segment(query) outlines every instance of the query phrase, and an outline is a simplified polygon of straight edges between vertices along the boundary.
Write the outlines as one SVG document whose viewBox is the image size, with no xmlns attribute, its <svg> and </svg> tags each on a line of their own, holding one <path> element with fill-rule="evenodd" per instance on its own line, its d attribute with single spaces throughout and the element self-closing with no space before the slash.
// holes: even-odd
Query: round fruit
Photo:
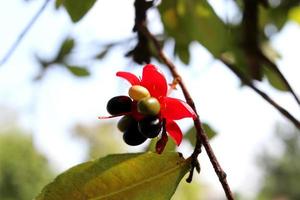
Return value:
<svg viewBox="0 0 300 200">
<path fill-rule="evenodd" d="M 127 96 L 116 96 L 109 100 L 107 104 L 107 110 L 111 115 L 115 115 L 130 112 L 131 110 L 132 100 Z"/>
<path fill-rule="evenodd" d="M 136 123 L 136 121 L 131 117 L 132 116 L 126 115 L 122 117 L 119 121 L 117 125 L 118 129 L 122 132 L 124 132 L 129 128 L 132 123 Z"/>
<path fill-rule="evenodd" d="M 139 101 L 138 100 L 137 108 L 138 112 L 145 115 L 149 115 L 153 116 L 157 115 L 160 111 L 160 104 L 158 100 L 156 98 L 152 97 L 147 97 L 149 98 L 144 98 Z"/>
<path fill-rule="evenodd" d="M 150 97 L 150 93 L 149 92 L 145 87 L 139 85 L 136 85 L 132 86 L 129 90 L 129 96 L 133 99 L 137 101 L 138 101 L 146 97 Z"/>
<path fill-rule="evenodd" d="M 126 144 L 133 146 L 139 145 L 146 141 L 147 138 L 140 133 L 138 129 L 138 126 L 136 121 L 134 121 L 128 128 L 124 133 L 123 135 L 123 139 Z"/>
<path fill-rule="evenodd" d="M 162 127 L 162 122 L 159 118 L 152 116 L 148 116 L 150 117 L 145 117 L 145 118 L 138 122 L 138 129 L 145 137 L 149 138 L 153 138 L 158 136 L 161 131 Z"/>
</svg>

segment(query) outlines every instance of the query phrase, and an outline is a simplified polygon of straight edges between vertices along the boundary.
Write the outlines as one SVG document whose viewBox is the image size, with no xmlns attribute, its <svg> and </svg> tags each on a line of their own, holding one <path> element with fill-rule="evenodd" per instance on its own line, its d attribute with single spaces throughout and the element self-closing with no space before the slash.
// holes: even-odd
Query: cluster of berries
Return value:
<svg viewBox="0 0 300 200">
<path fill-rule="evenodd" d="M 129 145 L 139 145 L 146 141 L 147 138 L 154 138 L 158 136 L 162 133 L 161 136 L 156 145 L 156 151 L 161 154 L 168 140 L 168 135 L 173 139 L 177 145 L 180 145 L 182 138 L 182 133 L 179 127 L 175 121 L 184 118 L 193 118 L 197 117 L 192 108 L 186 103 L 180 100 L 167 96 L 173 88 L 168 86 L 165 76 L 160 71 L 157 67 L 151 64 L 147 64 L 143 69 L 142 77 L 140 78 L 129 72 L 117 72 L 116 76 L 123 78 L 129 82 L 131 86 L 128 92 L 129 96 L 117 96 L 110 99 L 107 105 L 107 111 L 113 116 L 107 117 L 100 117 L 101 119 L 125 115 L 120 120 L 118 124 L 119 130 L 124 133 L 123 136 L 124 141 Z"/>
<path fill-rule="evenodd" d="M 162 129 L 163 123 L 158 114 L 160 113 L 160 103 L 155 97 L 151 97 L 149 92 L 144 86 L 134 85 L 129 90 L 129 96 L 120 96 L 114 97 L 110 99 L 107 105 L 107 111 L 112 115 L 125 115 L 119 120 L 118 125 L 119 130 L 124 133 L 123 136 L 123 140 L 129 145 L 133 145 L 133 146 L 142 144 L 147 138 L 154 138 L 158 136 Z"/>
</svg>

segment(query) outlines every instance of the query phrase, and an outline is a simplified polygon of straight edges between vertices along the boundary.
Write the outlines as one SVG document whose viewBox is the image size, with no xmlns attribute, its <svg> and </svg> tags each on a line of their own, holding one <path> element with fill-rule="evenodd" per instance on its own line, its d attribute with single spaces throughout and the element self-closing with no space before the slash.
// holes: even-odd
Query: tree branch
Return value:
<svg viewBox="0 0 300 200">
<path fill-rule="evenodd" d="M 164 62 L 171 72 L 173 76 L 178 82 L 182 90 L 184 95 L 187 102 L 193 109 L 196 113 L 198 117 L 193 121 L 195 126 L 197 134 L 197 141 L 194 152 L 191 156 L 194 164 L 193 163 L 191 174 L 193 174 L 194 167 L 198 171 L 200 170 L 199 165 L 197 158 L 201 150 L 201 145 L 202 143 L 207 153 L 211 163 L 221 183 L 228 200 L 233 200 L 234 198 L 229 185 L 226 178 L 226 174 L 221 167 L 209 143 L 209 140 L 201 125 L 200 117 L 197 113 L 196 109 L 194 102 L 185 85 L 181 77 L 177 71 L 175 66 L 167 57 L 164 53 L 158 41 L 150 32 L 144 24 L 144 23 L 140 24 L 136 24 L 136 26 L 140 32 L 144 34 L 151 41 L 152 41 L 158 53 L 159 58 Z M 191 177 L 186 181 L 191 181 Z"/>
<path fill-rule="evenodd" d="M 28 32 L 39 17 L 45 9 L 50 1 L 51 0 L 45 0 L 45 1 L 40 8 L 27 25 L 17 38 L 13 44 L 9 49 L 8 51 L 0 62 L 0 66 L 6 63 L 7 61 L 11 56 L 16 49 L 17 48 L 24 37 Z"/>
<path fill-rule="evenodd" d="M 300 124 L 299 120 L 298 120 L 284 108 L 281 106 L 276 102 L 269 96 L 258 88 L 245 76 L 237 69 L 237 67 L 230 63 L 225 60 L 226 59 L 220 58 L 221 61 L 238 77 L 241 81 L 252 89 L 269 103 L 275 108 L 289 120 L 299 129 L 300 129 Z"/>
<path fill-rule="evenodd" d="M 185 97 L 186 101 L 196 113 L 198 118 L 194 119 L 194 124 L 196 131 L 196 143 L 194 151 L 191 156 L 192 160 L 190 174 L 186 182 L 191 182 L 192 180 L 194 169 L 200 172 L 200 166 L 197 157 L 201 153 L 201 149 L 202 143 L 205 148 L 211 163 L 221 183 L 228 200 L 234 200 L 233 195 L 229 186 L 226 179 L 226 173 L 222 169 L 209 143 L 208 138 L 201 125 L 200 117 L 197 113 L 195 105 L 193 100 L 191 96 L 175 66 L 167 57 L 164 53 L 160 44 L 156 37 L 149 31 L 146 25 L 146 13 L 149 8 L 153 5 L 154 1 L 135 0 L 134 7 L 135 5 L 135 13 L 136 15 L 134 28 L 133 30 L 138 32 L 138 35 L 143 35 L 146 43 L 152 42 L 158 54 L 158 58 L 164 62 L 171 72 L 175 81 L 179 84 L 182 90 Z"/>
<path fill-rule="evenodd" d="M 243 35 L 242 36 L 242 48 L 244 51 L 246 57 L 245 62 L 246 60 L 248 70 L 251 77 L 261 81 L 262 75 L 263 77 L 262 70 L 262 65 L 263 63 L 271 70 L 277 74 L 288 90 L 292 95 L 298 104 L 300 106 L 300 100 L 299 98 L 289 83 L 276 64 L 267 57 L 262 51 L 260 46 L 259 33 L 259 3 L 268 8 L 268 2 L 265 0 L 244 0 L 244 6 L 242 24 Z"/>
</svg>

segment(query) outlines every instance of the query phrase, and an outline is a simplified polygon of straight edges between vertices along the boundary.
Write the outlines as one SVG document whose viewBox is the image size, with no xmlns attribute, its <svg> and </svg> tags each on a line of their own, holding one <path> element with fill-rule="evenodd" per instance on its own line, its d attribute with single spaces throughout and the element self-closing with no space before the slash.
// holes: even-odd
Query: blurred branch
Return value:
<svg viewBox="0 0 300 200">
<path fill-rule="evenodd" d="M 250 79 L 243 75 L 237 68 L 237 67 L 227 61 L 223 58 L 220 58 L 221 61 L 238 77 L 241 81 L 252 89 L 269 103 L 274 107 L 282 114 L 288 119 L 299 129 L 300 129 L 300 122 L 291 114 L 284 108 L 281 106 L 276 102 L 269 96 L 254 85 Z"/>
<path fill-rule="evenodd" d="M 244 0 L 244 7 L 242 24 L 243 30 L 243 44 L 242 46 L 246 56 L 246 62 L 249 67 L 251 76 L 257 80 L 261 80 L 262 76 L 262 65 L 263 63 L 278 75 L 288 90 L 292 95 L 298 104 L 300 106 L 300 100 L 291 86 L 276 64 L 264 55 L 261 50 L 259 42 L 259 4 L 261 4 L 268 8 L 268 2 L 265 0 Z"/>
<path fill-rule="evenodd" d="M 266 64 L 270 69 L 275 71 L 275 73 L 277 73 L 284 83 L 289 91 L 290 91 L 292 95 L 300 107 L 300 100 L 295 92 L 285 77 L 280 70 L 276 64 L 266 57 L 267 56 L 262 55 L 262 61 L 266 63 Z"/>
<path fill-rule="evenodd" d="M 147 3 L 146 1 L 142 1 L 136 0 L 135 3 L 136 14 L 139 13 L 141 17 L 136 16 L 135 27 L 134 25 L 134 30 L 137 30 L 139 34 L 143 34 L 147 39 L 153 43 L 156 50 L 158 54 L 158 56 L 162 61 L 169 69 L 173 76 L 175 81 L 177 81 L 181 88 L 187 102 L 193 109 L 196 113 L 198 118 L 194 119 L 194 124 L 196 129 L 197 135 L 196 134 L 197 140 L 196 145 L 194 151 L 191 156 L 192 160 L 192 164 L 191 168 L 190 175 L 186 181 L 191 182 L 194 170 L 195 169 L 200 173 L 200 167 L 199 163 L 197 159 L 198 156 L 201 152 L 201 145 L 203 144 L 215 171 L 221 183 L 228 200 L 234 200 L 233 195 L 229 186 L 226 179 L 226 173 L 222 169 L 209 143 L 208 138 L 201 125 L 200 117 L 197 113 L 195 105 L 193 100 L 188 90 L 176 68 L 174 64 L 170 61 L 162 50 L 162 48 L 159 42 L 156 38 L 148 29 L 146 25 L 146 12 L 148 8 L 144 9 L 141 5 L 141 7 L 138 6 L 138 2 L 143 2 Z M 143 14 L 140 14 L 142 10 Z"/>
<path fill-rule="evenodd" d="M 7 61 L 11 56 L 16 49 L 17 48 L 24 37 L 28 32 L 39 17 L 43 12 L 47 6 L 50 1 L 51 0 L 45 0 L 45 1 L 40 8 L 27 25 L 17 38 L 13 44 L 9 49 L 3 58 L 0 62 L 0 66 L 6 63 Z"/>
</svg>

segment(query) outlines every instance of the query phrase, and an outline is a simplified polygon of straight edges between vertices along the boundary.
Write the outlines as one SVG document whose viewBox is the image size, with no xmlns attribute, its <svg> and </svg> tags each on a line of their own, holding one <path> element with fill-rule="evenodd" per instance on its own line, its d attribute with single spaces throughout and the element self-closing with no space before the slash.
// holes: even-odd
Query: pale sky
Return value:
<svg viewBox="0 0 300 200">
<path fill-rule="evenodd" d="M 128 47 L 120 47 L 111 52 L 106 59 L 100 62 L 89 63 L 93 75 L 87 79 L 77 79 L 67 71 L 58 67 L 49 70 L 43 80 L 39 82 L 31 81 L 38 71 L 38 66 L 32 55 L 37 54 L 46 58 L 54 55 L 60 43 L 69 33 L 78 38 L 84 48 L 77 50 L 83 53 L 78 58 L 79 62 L 89 55 L 89 47 L 95 48 L 95 41 L 107 42 L 120 40 L 134 36 L 131 31 L 134 19 L 132 1 L 114 0 L 108 1 L 98 0 L 91 12 L 81 21 L 73 27 L 64 10 L 55 11 L 51 3 L 22 42 L 11 58 L 4 66 L 0 66 L 0 105 L 11 107 L 20 114 L 19 120 L 21 125 L 33 134 L 35 142 L 39 149 L 45 153 L 55 167 L 61 171 L 81 162 L 86 152 L 85 148 L 80 142 L 71 138 L 70 131 L 77 122 L 98 123 L 97 116 L 107 114 L 105 110 L 106 103 L 111 97 L 126 93 L 128 86 L 114 76 L 116 71 L 125 70 L 131 67 L 137 67 L 134 71 L 139 76 L 142 67 L 123 57 Z M 183 77 L 193 97 L 202 120 L 210 123 L 220 133 L 212 142 L 212 146 L 221 164 L 228 175 L 228 180 L 234 190 L 251 193 L 259 181 L 255 157 L 264 147 L 278 152 L 272 133 L 277 122 L 287 122 L 278 112 L 250 89 L 246 87 L 240 87 L 240 83 L 233 74 L 211 56 L 204 48 L 197 44 L 191 44 L 192 58 L 189 68 L 185 67 L 178 60 L 174 61 Z M 0 59 L 2 57 L 31 17 L 41 5 L 42 1 L 33 1 L 29 4 L 19 0 L 4 1 L 0 0 L 0 24 L 1 28 L 0 37 Z M 298 94 L 300 93 L 299 64 L 300 29 L 298 24 L 290 23 L 283 30 L 281 34 L 272 38 L 272 43 L 282 56 L 278 63 L 283 72 Z M 219 183 L 204 152 L 200 157 L 202 169 L 200 177 L 202 181 L 210 185 L 218 192 L 222 193 Z M 265 83 L 262 87 L 297 117 L 300 118 L 299 108 L 290 95 L 276 91 Z M 161 31 L 161 25 L 155 11 L 150 11 L 151 30 Z M 179 150 L 188 156 L 191 150 L 188 144 L 182 144 Z M 185 119 L 181 124 L 182 130 L 187 128 L 193 123 Z M 222 3 L 215 6 L 218 11 L 222 13 Z M 182 99 L 180 89 L 174 95 Z M 131 148 L 127 151 L 136 151 L 140 148 Z M 169 74 L 166 68 L 161 68 L 165 73 Z M 168 47 L 167 54 L 172 55 Z"/>
</svg>

